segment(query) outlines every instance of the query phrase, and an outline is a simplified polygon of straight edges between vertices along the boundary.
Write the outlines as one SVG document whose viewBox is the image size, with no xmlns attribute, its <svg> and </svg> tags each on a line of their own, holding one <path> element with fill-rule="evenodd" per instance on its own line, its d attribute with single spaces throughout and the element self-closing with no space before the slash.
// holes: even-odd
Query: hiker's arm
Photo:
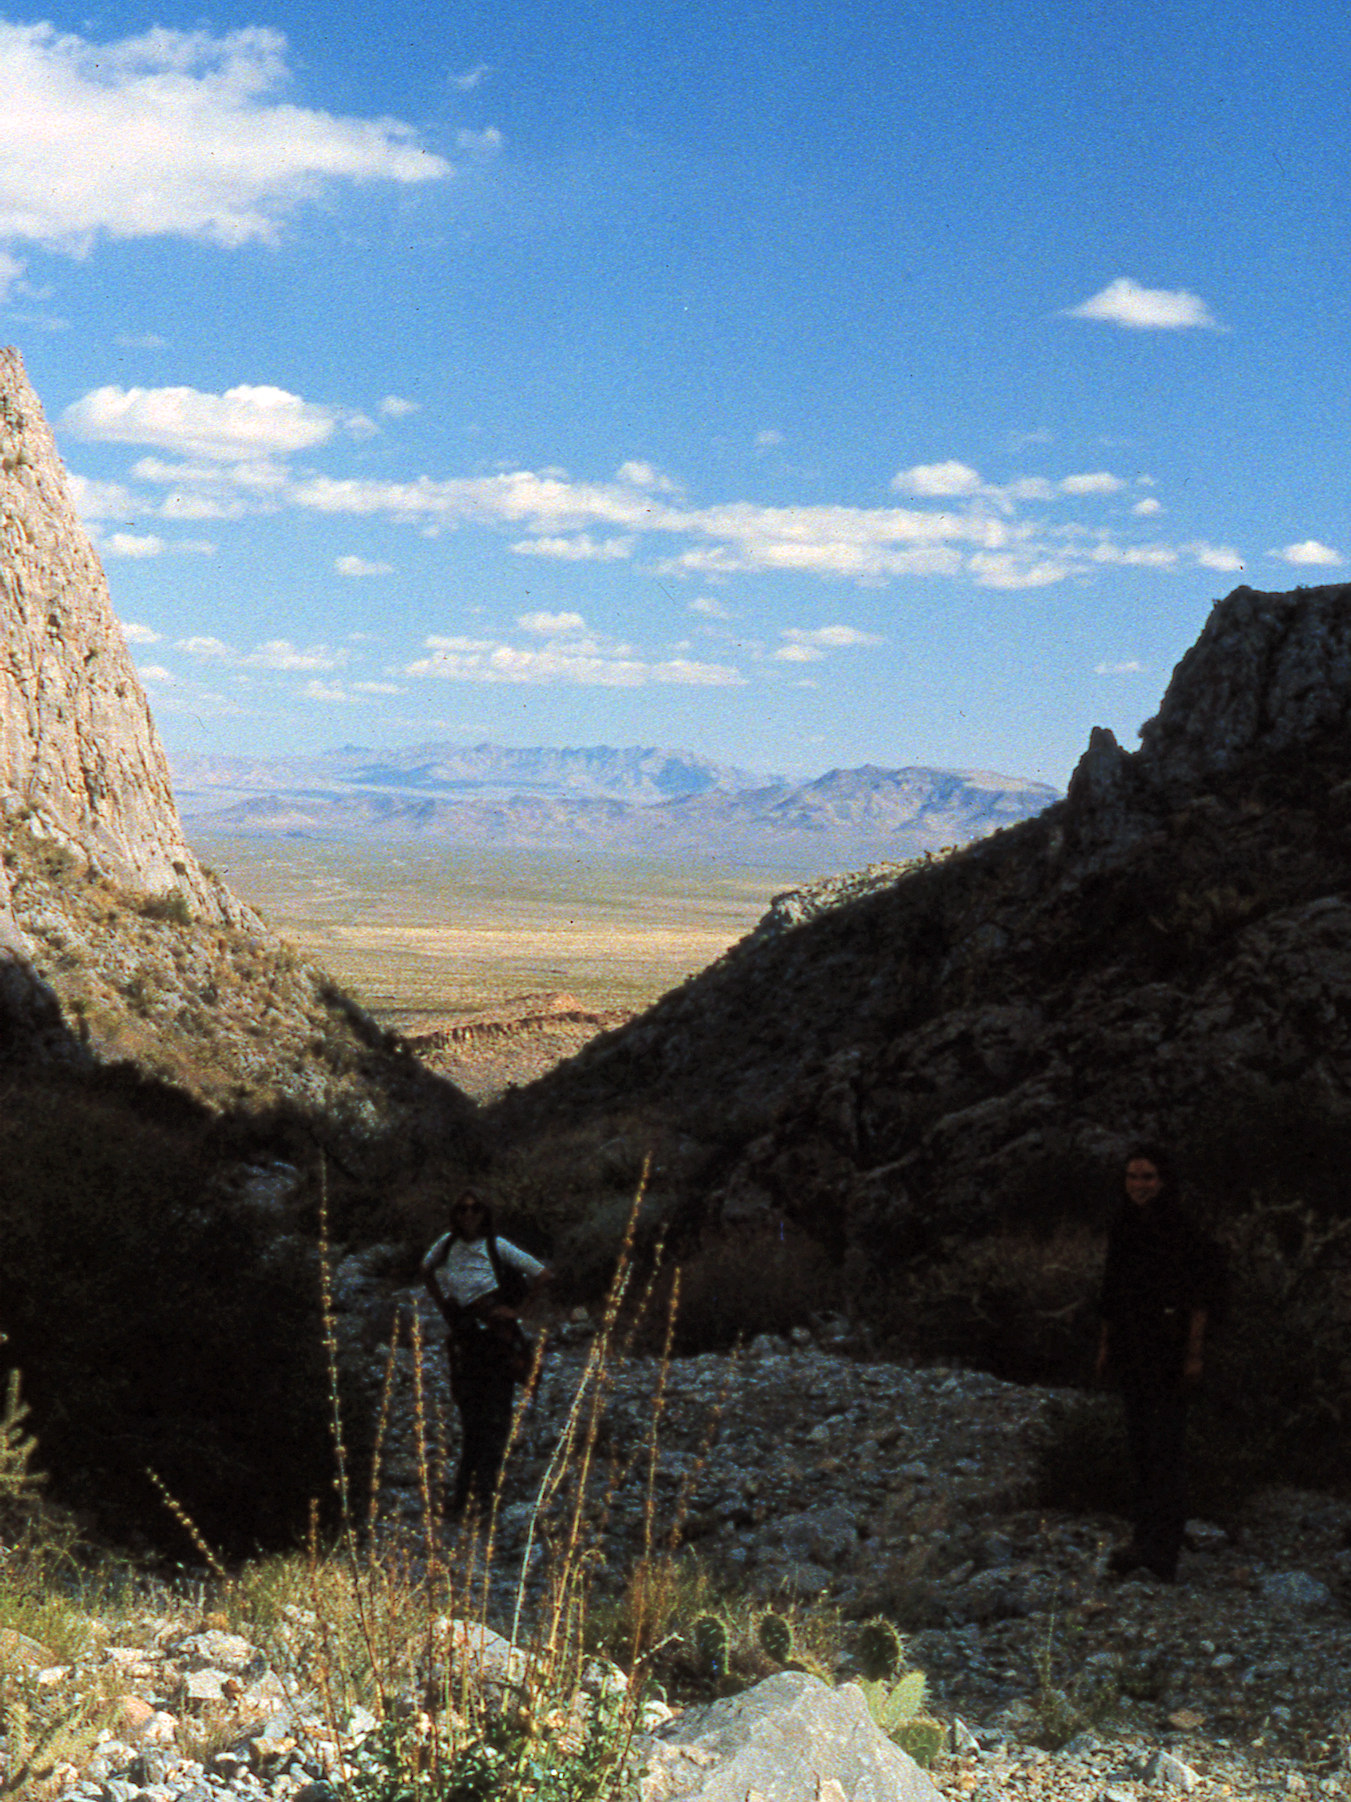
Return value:
<svg viewBox="0 0 1351 1802">
<path fill-rule="evenodd" d="M 511 1304 L 499 1301 L 494 1303 L 486 1310 L 488 1317 L 499 1319 L 515 1319 L 535 1301 L 552 1278 L 552 1271 L 545 1266 L 530 1282 L 529 1286 L 518 1302 Z"/>
<path fill-rule="evenodd" d="M 436 1268 L 443 1256 L 445 1241 L 444 1237 L 433 1245 L 422 1261 L 420 1268 L 420 1273 L 428 1293 L 448 1326 L 455 1325 L 453 1306 L 441 1289 L 435 1275 Z"/>
</svg>

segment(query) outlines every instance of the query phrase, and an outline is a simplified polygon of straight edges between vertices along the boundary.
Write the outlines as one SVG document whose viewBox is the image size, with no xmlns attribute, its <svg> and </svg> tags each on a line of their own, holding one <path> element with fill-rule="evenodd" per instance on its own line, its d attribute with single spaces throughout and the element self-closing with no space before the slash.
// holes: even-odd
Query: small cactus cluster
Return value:
<svg viewBox="0 0 1351 1802">
<path fill-rule="evenodd" d="M 793 1657 L 795 1646 L 794 1630 L 791 1623 L 780 1614 L 770 1611 L 760 1617 L 756 1628 L 758 1644 L 767 1657 L 779 1665 L 787 1665 Z"/>
<path fill-rule="evenodd" d="M 696 1661 L 702 1670 L 712 1677 L 721 1678 L 727 1673 L 729 1656 L 729 1634 L 726 1622 L 714 1614 L 701 1614 L 693 1622 L 689 1631 L 689 1639 Z"/>
<path fill-rule="evenodd" d="M 866 1625 L 856 1651 L 857 1661 L 864 1671 L 861 1684 L 873 1721 L 921 1766 L 931 1765 L 944 1744 L 945 1730 L 941 1723 L 922 1712 L 927 1686 L 924 1672 L 917 1670 L 902 1671 L 903 1641 L 891 1623 L 878 1619 Z"/>
<path fill-rule="evenodd" d="M 866 1623 L 860 1631 L 855 1654 L 860 1671 L 866 1679 L 876 1682 L 889 1682 L 896 1677 L 901 1668 L 904 1657 L 904 1641 L 895 1626 L 884 1617 L 876 1617 Z"/>
</svg>

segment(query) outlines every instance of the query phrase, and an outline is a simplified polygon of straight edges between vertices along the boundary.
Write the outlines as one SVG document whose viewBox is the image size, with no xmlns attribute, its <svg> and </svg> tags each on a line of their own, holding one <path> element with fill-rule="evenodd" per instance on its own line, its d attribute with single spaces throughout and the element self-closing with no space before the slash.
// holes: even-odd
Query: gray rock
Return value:
<svg viewBox="0 0 1351 1802">
<path fill-rule="evenodd" d="M 1200 1782 L 1200 1777 L 1197 1771 L 1176 1756 L 1166 1751 L 1161 1751 L 1151 1758 L 1145 1769 L 1145 1780 L 1157 1786 L 1187 1793 L 1194 1791 Z"/>
<path fill-rule="evenodd" d="M 851 1684 L 835 1690 L 806 1673 L 781 1672 L 740 1695 L 682 1715 L 649 1744 L 650 1755 L 642 1784 L 642 1802 L 747 1802 L 748 1795 L 775 1802 L 834 1802 L 837 1793 L 850 1802 L 938 1802 L 939 1793 L 923 1771 L 873 1724 L 861 1689 Z"/>
<path fill-rule="evenodd" d="M 832 1506 L 783 1517 L 776 1524 L 776 1532 L 791 1557 L 835 1568 L 847 1561 L 857 1552 L 859 1540 L 855 1518 L 851 1511 L 841 1506 Z"/>
<path fill-rule="evenodd" d="M 1329 1588 L 1322 1582 L 1303 1571 L 1287 1571 L 1273 1574 L 1261 1579 L 1260 1590 L 1263 1600 L 1272 1605 L 1315 1611 L 1335 1606 L 1335 1600 Z"/>
<path fill-rule="evenodd" d="M 959 1717 L 954 1717 L 950 1729 L 950 1746 L 952 1751 L 959 1756 L 972 1756 L 978 1754 L 982 1748 L 979 1739 Z"/>
<path fill-rule="evenodd" d="M 1215 1524 L 1197 1519 L 1187 1521 L 1185 1528 L 1185 1542 L 1190 1549 L 1200 1552 L 1217 1552 L 1229 1543 L 1229 1536 L 1223 1528 Z"/>
</svg>

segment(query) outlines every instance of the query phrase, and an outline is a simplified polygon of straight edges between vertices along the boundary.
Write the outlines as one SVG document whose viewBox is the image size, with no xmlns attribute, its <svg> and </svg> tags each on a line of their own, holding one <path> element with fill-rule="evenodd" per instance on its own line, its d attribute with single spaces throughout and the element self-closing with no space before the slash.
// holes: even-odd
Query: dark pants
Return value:
<svg viewBox="0 0 1351 1802">
<path fill-rule="evenodd" d="M 1135 1477 L 1134 1542 L 1149 1568 L 1172 1577 L 1182 1544 L 1187 1508 L 1185 1457 L 1187 1396 L 1182 1387 L 1161 1381 L 1150 1385 L 1127 1384 L 1123 1388 L 1127 1439 Z"/>
<path fill-rule="evenodd" d="M 515 1378 L 506 1363 L 503 1343 L 485 1328 L 472 1324 L 454 1333 L 448 1342 L 452 1392 L 462 1424 L 462 1449 L 451 1505 L 453 1515 L 463 1514 L 472 1497 L 485 1512 L 497 1486 L 509 1438 L 514 1409 Z"/>
</svg>

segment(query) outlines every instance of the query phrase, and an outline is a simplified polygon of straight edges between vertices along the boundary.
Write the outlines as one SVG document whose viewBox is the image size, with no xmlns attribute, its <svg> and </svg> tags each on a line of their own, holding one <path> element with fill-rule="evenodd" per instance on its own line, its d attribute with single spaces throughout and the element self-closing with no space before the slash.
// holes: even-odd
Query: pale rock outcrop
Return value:
<svg viewBox="0 0 1351 1802">
<path fill-rule="evenodd" d="M 184 838 L 171 787 L 167 760 L 115 614 L 101 565 L 72 504 L 64 469 L 42 410 L 15 348 L 0 348 L 0 789 L 8 826 L 21 816 L 32 817 L 40 834 L 66 833 L 100 872 L 128 889 L 161 895 L 177 889 L 198 918 L 243 924 L 253 917 L 202 869 Z M 0 876 L 0 948 L 24 949 L 8 901 L 8 884 Z"/>
<path fill-rule="evenodd" d="M 939 1792 L 918 1765 L 873 1724 L 862 1690 L 853 1684 L 834 1689 L 808 1673 L 783 1671 L 739 1695 L 679 1715 L 652 1747 L 642 1787 L 643 1802 L 742 1802 L 757 1796 L 768 1802 L 918 1802 L 939 1802 Z"/>
<path fill-rule="evenodd" d="M 1169 788 L 1197 782 L 1259 752 L 1276 753 L 1309 739 L 1320 730 L 1344 726 L 1351 715 L 1351 588 L 1351 584 L 1269 593 L 1241 586 L 1214 607 L 1201 634 L 1176 667 L 1157 716 L 1142 727 L 1139 766 L 1149 784 Z"/>
</svg>

